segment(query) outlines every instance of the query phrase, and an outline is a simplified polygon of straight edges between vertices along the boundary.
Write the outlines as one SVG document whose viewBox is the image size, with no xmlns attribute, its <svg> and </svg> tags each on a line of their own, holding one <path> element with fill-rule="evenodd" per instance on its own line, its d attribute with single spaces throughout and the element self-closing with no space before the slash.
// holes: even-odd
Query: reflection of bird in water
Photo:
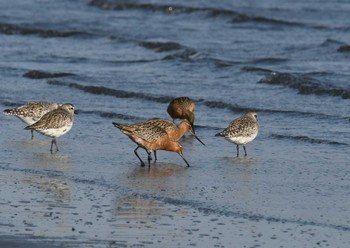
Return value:
<svg viewBox="0 0 350 248">
<path fill-rule="evenodd" d="M 248 112 L 240 117 L 232 121 L 226 129 L 218 133 L 214 136 L 220 136 L 225 137 L 228 141 L 233 143 L 237 145 L 237 158 L 239 155 L 239 145 L 243 145 L 245 156 L 247 156 L 246 148 L 246 144 L 249 143 L 255 139 L 257 135 L 259 130 L 258 117 L 256 112 Z"/>
<path fill-rule="evenodd" d="M 54 143 L 58 152 L 58 147 L 56 142 L 56 138 L 61 136 L 68 132 L 72 128 L 73 124 L 74 114 L 74 106 L 69 103 L 65 103 L 58 108 L 52 111 L 45 114 L 40 120 L 33 124 L 26 127 L 25 129 L 30 130 L 34 130 L 44 135 L 48 136 L 52 138 L 50 151 L 52 152 L 53 145 Z"/>
<path fill-rule="evenodd" d="M 4 112 L 7 115 L 13 115 L 17 117 L 21 120 L 28 125 L 31 125 L 40 120 L 42 116 L 51 111 L 58 108 L 61 104 L 49 102 L 30 102 L 26 104 L 17 108 L 9 109 L 5 109 Z M 32 138 L 33 139 L 34 137 L 34 133 L 33 135 L 34 130 L 31 130 Z"/>
<path fill-rule="evenodd" d="M 195 132 L 194 128 L 195 114 L 194 115 L 195 106 L 194 102 L 188 97 L 180 97 L 173 99 L 169 104 L 167 110 L 168 114 L 174 119 L 172 120 L 179 119 L 185 119 L 189 121 L 192 126 L 193 130 L 193 132 Z"/>
<path fill-rule="evenodd" d="M 28 177 L 23 180 L 23 181 L 31 186 L 36 185 L 34 186 L 39 186 L 38 188 L 44 192 L 49 192 L 50 195 L 54 195 L 56 197 L 60 199 L 71 200 L 71 193 L 70 188 L 67 182 L 49 177 L 41 176 L 43 177 Z"/>
<path fill-rule="evenodd" d="M 148 163 L 150 168 L 151 152 L 158 150 L 163 150 L 175 152 L 179 154 L 188 166 L 190 166 L 184 156 L 182 149 L 182 145 L 176 141 L 171 140 L 168 135 L 166 131 L 160 127 L 155 125 L 151 123 L 144 122 L 130 125 L 117 123 L 113 122 L 113 125 L 118 128 L 134 142 L 138 145 L 134 152 L 140 161 L 141 162 L 141 166 L 145 166 L 144 162 L 141 159 L 137 153 L 137 148 L 141 147 L 145 149 L 148 155 Z"/>
<path fill-rule="evenodd" d="M 198 141 L 204 145 L 205 145 L 197 136 L 194 132 L 192 128 L 192 126 L 189 121 L 185 119 L 181 121 L 179 125 L 175 125 L 172 121 L 161 119 L 155 118 L 147 121 L 144 123 L 149 123 L 153 125 L 158 126 L 165 130 L 171 140 L 176 141 L 180 140 L 186 132 L 190 132 Z M 157 160 L 156 154 L 156 150 L 154 150 L 155 160 Z"/>
</svg>

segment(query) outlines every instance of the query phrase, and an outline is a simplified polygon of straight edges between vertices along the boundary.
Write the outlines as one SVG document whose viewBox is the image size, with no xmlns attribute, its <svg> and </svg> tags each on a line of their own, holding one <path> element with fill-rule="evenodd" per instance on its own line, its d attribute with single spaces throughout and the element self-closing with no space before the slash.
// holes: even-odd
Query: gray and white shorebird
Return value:
<svg viewBox="0 0 350 248">
<path fill-rule="evenodd" d="M 40 120 L 33 124 L 24 128 L 27 130 L 33 130 L 52 138 L 50 150 L 52 154 L 53 148 L 54 143 L 56 147 L 56 151 L 58 151 L 58 147 L 56 142 L 56 138 L 61 136 L 67 133 L 71 129 L 73 125 L 74 115 L 74 106 L 70 103 L 65 103 L 60 106 L 56 109 L 49 112 L 42 116 Z"/>
<path fill-rule="evenodd" d="M 245 156 L 247 156 L 246 145 L 255 139 L 257 135 L 259 130 L 258 117 L 256 112 L 251 111 L 246 113 L 242 116 L 238 118 L 233 120 L 226 129 L 218 133 L 214 136 L 220 136 L 225 137 L 228 141 L 233 143 L 237 145 L 237 158 L 239 155 L 239 145 L 243 145 Z"/>
<path fill-rule="evenodd" d="M 37 101 L 33 102 L 30 102 L 26 104 L 16 108 L 10 109 L 6 109 L 4 110 L 4 114 L 8 115 L 12 115 L 17 117 L 22 121 L 28 125 L 31 125 L 40 120 L 42 116 L 51 111 L 58 108 L 61 104 L 50 102 L 44 102 L 40 101 L 36 102 Z M 34 137 L 33 130 L 31 130 L 32 138 L 33 139 Z"/>
</svg>

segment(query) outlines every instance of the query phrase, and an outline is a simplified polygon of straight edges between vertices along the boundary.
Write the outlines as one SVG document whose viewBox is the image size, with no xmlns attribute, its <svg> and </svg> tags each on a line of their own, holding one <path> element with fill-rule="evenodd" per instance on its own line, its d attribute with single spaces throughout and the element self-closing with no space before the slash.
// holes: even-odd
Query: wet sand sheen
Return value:
<svg viewBox="0 0 350 248">
<path fill-rule="evenodd" d="M 156 200 L 150 200 L 127 194 L 120 194 L 112 190 L 94 185 L 73 182 L 69 180 L 53 179 L 19 171 L 5 170 L 7 174 L 1 174 L 1 188 L 20 197 L 16 197 L 12 194 L 2 195 L 2 212 L 11 213 L 5 224 L 3 218 L 0 228 L 24 238 L 15 241 L 10 238 L 5 238 L 0 241 L 0 245 L 15 244 L 28 244 L 27 239 L 36 247 L 43 247 L 47 244 L 54 246 L 65 244 L 65 247 L 84 247 L 89 244 L 98 246 L 111 245 L 131 246 L 136 245 L 158 247 L 176 247 L 193 246 L 204 247 L 209 244 L 213 247 L 218 246 L 261 246 L 272 247 L 285 243 L 285 247 L 302 247 L 304 243 L 326 246 L 336 242 L 339 244 L 346 243 L 338 229 L 309 225 L 301 225 L 297 223 L 280 223 L 228 216 L 218 215 L 197 210 L 186 206 L 166 204 Z M 166 177 L 175 171 L 158 168 L 147 179 Z M 36 238 L 43 236 L 46 241 Z M 139 171 L 139 176 L 145 172 Z M 292 241 L 294 246 L 289 245 Z"/>
</svg>

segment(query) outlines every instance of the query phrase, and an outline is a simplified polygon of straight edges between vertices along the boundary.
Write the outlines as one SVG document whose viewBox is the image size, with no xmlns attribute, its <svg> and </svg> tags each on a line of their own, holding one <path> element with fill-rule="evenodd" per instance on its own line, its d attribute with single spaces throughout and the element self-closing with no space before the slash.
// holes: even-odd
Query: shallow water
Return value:
<svg viewBox="0 0 350 248">
<path fill-rule="evenodd" d="M 130 2 L 112 1 L 62 1 L 53 2 L 31 1 L 0 1 L 5 10 L 0 13 L 1 58 L 0 71 L 2 78 L 0 104 L 5 110 L 34 100 L 72 102 L 78 111 L 72 130 L 58 139 L 59 153 L 49 154 L 50 139 L 37 133 L 33 140 L 20 121 L 13 117 L 2 115 L 1 163 L 0 234 L 36 242 L 44 240 L 71 247 L 121 247 L 125 246 L 176 247 L 192 246 L 207 247 L 346 247 L 350 241 L 349 178 L 350 111 L 349 60 L 349 3 L 338 1 L 330 3 L 322 1 L 243 1 L 215 3 L 208 1 L 178 1 L 171 6 L 159 1 Z M 185 156 L 192 167 L 188 167 L 177 154 L 159 151 L 157 163 L 152 162 L 150 170 L 141 167 L 133 152 L 135 145 L 112 125 L 112 121 L 131 123 L 155 117 L 169 118 L 166 112 L 167 105 L 173 98 L 184 95 L 191 97 L 196 103 L 196 132 L 206 146 L 189 136 L 182 139 Z M 227 126 L 230 121 L 250 109 L 255 109 L 259 114 L 260 134 L 247 148 L 248 157 L 235 157 L 235 146 L 213 135 Z M 139 152 L 146 161 L 146 152 Z"/>
</svg>

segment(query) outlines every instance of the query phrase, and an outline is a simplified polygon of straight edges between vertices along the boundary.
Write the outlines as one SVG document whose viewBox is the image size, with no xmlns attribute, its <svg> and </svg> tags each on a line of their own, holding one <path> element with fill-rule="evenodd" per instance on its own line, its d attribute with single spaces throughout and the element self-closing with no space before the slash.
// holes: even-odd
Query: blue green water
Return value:
<svg viewBox="0 0 350 248">
<path fill-rule="evenodd" d="M 0 24 L 0 69 L 1 77 L 0 104 L 3 109 L 17 106 L 33 101 L 72 102 L 79 112 L 71 131 L 57 140 L 60 151 L 52 156 L 49 152 L 50 139 L 39 134 L 31 141 L 29 131 L 22 130 L 25 125 L 15 118 L 2 115 L 1 162 L 0 234 L 54 240 L 74 247 L 87 244 L 99 246 L 136 245 L 156 247 L 213 246 L 312 247 L 348 247 L 350 226 L 349 197 L 350 91 L 349 78 L 350 4 L 345 1 L 223 1 L 216 3 L 209 1 L 178 1 L 174 4 L 162 1 L 29 1 L 1 1 Z M 158 162 L 151 164 L 151 169 L 141 168 L 133 150 L 137 146 L 112 125 L 112 121 L 130 123 L 157 117 L 170 119 L 165 109 L 172 98 L 187 95 L 196 102 L 196 131 L 206 147 L 188 135 L 181 141 L 190 169 L 176 153 L 158 152 Z M 255 109 L 259 114 L 260 132 L 256 140 L 247 146 L 248 157 L 235 158 L 235 146 L 213 135 L 249 109 Z M 32 78 L 23 75 L 34 70 L 55 73 L 72 73 L 63 77 Z"/>
</svg>

